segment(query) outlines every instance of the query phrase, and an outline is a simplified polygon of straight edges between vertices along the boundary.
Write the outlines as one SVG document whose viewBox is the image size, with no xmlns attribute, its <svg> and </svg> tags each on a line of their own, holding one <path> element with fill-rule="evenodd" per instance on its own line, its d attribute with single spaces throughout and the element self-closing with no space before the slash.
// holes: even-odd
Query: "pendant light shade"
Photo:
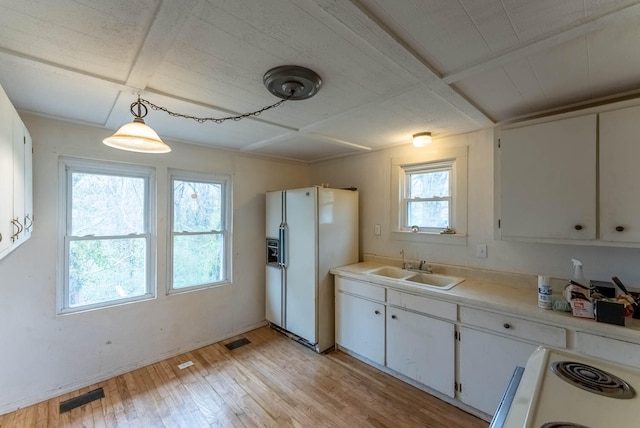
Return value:
<svg viewBox="0 0 640 428">
<path fill-rule="evenodd" d="M 431 143 L 432 142 L 431 133 L 432 132 L 422 132 L 413 135 L 413 145 L 416 147 L 423 147 Z"/>
<path fill-rule="evenodd" d="M 104 144 L 114 148 L 130 151 L 146 153 L 166 153 L 171 151 L 171 148 L 162 141 L 154 130 L 145 124 L 144 120 L 137 116 L 132 123 L 125 124 L 113 135 L 103 140 Z"/>
</svg>

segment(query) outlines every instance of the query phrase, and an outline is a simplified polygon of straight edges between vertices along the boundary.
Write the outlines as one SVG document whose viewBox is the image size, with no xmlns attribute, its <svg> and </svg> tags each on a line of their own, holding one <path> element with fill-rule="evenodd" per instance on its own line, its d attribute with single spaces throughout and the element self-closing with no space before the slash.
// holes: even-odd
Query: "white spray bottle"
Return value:
<svg viewBox="0 0 640 428">
<path fill-rule="evenodd" d="M 584 275 L 582 262 L 576 259 L 572 259 L 573 267 L 574 267 L 574 271 L 573 275 L 571 279 L 577 283 L 583 286 L 588 289 L 589 287 L 589 283 Z"/>
</svg>

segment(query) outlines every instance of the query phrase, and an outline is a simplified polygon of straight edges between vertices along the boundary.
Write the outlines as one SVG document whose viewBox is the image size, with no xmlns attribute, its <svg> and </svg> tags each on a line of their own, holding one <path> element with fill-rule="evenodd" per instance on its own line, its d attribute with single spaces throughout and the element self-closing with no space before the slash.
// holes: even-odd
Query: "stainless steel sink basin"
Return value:
<svg viewBox="0 0 640 428">
<path fill-rule="evenodd" d="M 408 270 L 390 266 L 384 266 L 379 268 L 373 269 L 364 273 L 374 275 L 402 282 L 406 284 L 409 283 L 415 286 L 420 286 L 428 288 L 433 288 L 447 290 L 464 281 L 464 278 L 447 276 L 443 275 L 418 272 Z"/>
<path fill-rule="evenodd" d="M 403 279 L 410 282 L 417 283 L 434 287 L 447 290 L 460 283 L 464 281 L 464 278 L 447 276 L 434 274 L 418 273 L 413 276 L 408 277 Z"/>
</svg>

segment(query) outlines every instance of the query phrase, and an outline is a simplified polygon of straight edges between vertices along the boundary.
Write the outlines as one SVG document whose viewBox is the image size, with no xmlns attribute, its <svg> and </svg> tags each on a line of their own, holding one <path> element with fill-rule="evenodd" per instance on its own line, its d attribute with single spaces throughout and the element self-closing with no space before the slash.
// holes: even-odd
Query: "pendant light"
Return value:
<svg viewBox="0 0 640 428">
<path fill-rule="evenodd" d="M 170 147 L 162 141 L 158 135 L 153 129 L 146 125 L 143 119 L 147 114 L 148 110 L 142 103 L 138 95 L 138 100 L 131 104 L 130 110 L 134 117 L 133 122 L 126 124 L 119 128 L 117 132 L 111 136 L 103 140 L 104 145 L 123 150 L 146 153 L 166 153 L 171 151 Z M 137 111 L 133 109 L 137 106 Z"/>
<path fill-rule="evenodd" d="M 228 120 L 237 121 L 247 117 L 256 116 L 267 110 L 277 107 L 289 100 L 302 100 L 310 98 L 318 92 L 322 84 L 320 76 L 312 70 L 298 66 L 280 66 L 267 71 L 263 77 L 263 83 L 270 93 L 282 99 L 277 102 L 256 111 L 239 115 L 219 118 L 209 117 L 199 117 L 172 112 L 166 108 L 154 104 L 138 96 L 138 100 L 131 104 L 130 110 L 134 117 L 133 122 L 123 126 L 113 135 L 103 140 L 103 144 L 119 149 L 147 153 L 166 153 L 171 151 L 170 147 L 164 143 L 153 129 L 146 125 L 143 119 L 148 113 L 147 105 L 153 109 L 163 111 L 171 116 L 192 119 L 199 123 L 209 121 L 220 124 Z"/>
</svg>

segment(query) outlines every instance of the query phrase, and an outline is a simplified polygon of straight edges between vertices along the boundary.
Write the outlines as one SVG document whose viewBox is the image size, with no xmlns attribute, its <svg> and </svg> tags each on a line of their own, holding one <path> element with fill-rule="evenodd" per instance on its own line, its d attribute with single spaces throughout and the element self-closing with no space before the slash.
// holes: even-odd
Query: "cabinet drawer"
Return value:
<svg viewBox="0 0 640 428">
<path fill-rule="evenodd" d="M 336 276 L 335 283 L 336 291 L 340 291 L 374 300 L 381 302 L 385 302 L 385 289 L 382 287 L 359 281 Z"/>
<path fill-rule="evenodd" d="M 563 328 L 551 326 L 544 324 L 491 312 L 465 307 L 460 307 L 460 321 L 464 324 L 486 329 L 538 343 L 561 348 L 566 348 L 566 330 Z"/>
<path fill-rule="evenodd" d="M 578 331 L 576 334 L 576 348 L 579 353 L 594 357 L 637 368 L 640 368 L 640 344 L 628 342 L 582 332 Z"/>
<path fill-rule="evenodd" d="M 457 305 L 454 303 L 446 302 L 438 300 L 396 291 L 397 290 L 387 289 L 387 303 L 394 306 L 442 318 L 453 321 L 457 321 Z"/>
</svg>

